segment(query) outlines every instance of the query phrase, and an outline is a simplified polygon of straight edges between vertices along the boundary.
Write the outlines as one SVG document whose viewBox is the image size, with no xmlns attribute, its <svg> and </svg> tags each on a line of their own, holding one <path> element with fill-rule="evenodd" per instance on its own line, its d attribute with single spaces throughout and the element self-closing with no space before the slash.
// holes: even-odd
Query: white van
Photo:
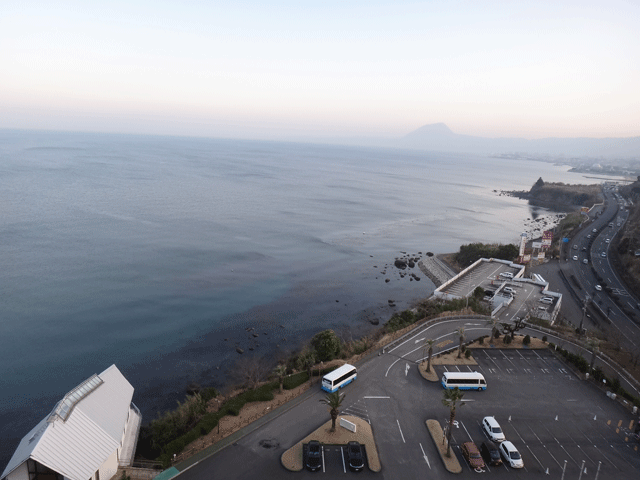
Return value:
<svg viewBox="0 0 640 480">
<path fill-rule="evenodd" d="M 513 289 L 509 287 L 504 287 L 503 290 L 503 292 L 512 295 L 510 296 L 514 296 L 516 295 L 516 291 Z"/>
<path fill-rule="evenodd" d="M 493 416 L 487 416 L 483 418 L 482 425 L 484 431 L 489 438 L 491 440 L 495 442 L 501 442 L 505 440 L 505 436 L 500 426 Z"/>
<path fill-rule="evenodd" d="M 513 279 L 513 274 L 509 272 L 503 272 L 498 275 L 501 277 L 506 278 Z"/>
<path fill-rule="evenodd" d="M 548 304 L 552 304 L 554 299 L 551 297 L 544 297 L 540 299 L 540 302 Z"/>
</svg>

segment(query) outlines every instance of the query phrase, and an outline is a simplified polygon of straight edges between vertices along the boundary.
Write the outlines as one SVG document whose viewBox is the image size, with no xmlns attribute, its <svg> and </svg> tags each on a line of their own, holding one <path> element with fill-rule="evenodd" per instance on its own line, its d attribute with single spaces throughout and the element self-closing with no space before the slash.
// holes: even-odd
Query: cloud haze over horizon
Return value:
<svg viewBox="0 0 640 480">
<path fill-rule="evenodd" d="M 0 128 L 71 130 L 269 139 L 361 137 L 400 137 L 426 124 L 444 122 L 456 133 L 492 137 L 640 137 L 640 44 L 637 40 L 637 27 L 640 23 L 640 3 L 620 1 L 453 2 L 330 1 L 312 4 L 290 1 L 224 3 L 190 0 L 183 2 L 131 0 L 106 2 L 6 0 L 0 18 Z"/>
</svg>

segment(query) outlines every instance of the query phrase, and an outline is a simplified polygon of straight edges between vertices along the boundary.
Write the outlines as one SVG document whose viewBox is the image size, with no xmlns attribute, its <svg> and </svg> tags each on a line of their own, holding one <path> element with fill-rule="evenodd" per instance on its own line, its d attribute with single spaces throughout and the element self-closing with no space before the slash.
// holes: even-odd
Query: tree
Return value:
<svg viewBox="0 0 640 480">
<path fill-rule="evenodd" d="M 306 370 L 309 376 L 310 382 L 312 379 L 312 369 L 317 361 L 317 356 L 315 350 L 306 346 L 298 356 L 296 360 L 296 366 L 298 370 Z"/>
<path fill-rule="evenodd" d="M 461 358 L 462 350 L 462 345 L 464 341 L 464 335 L 465 331 L 464 327 L 461 327 L 457 329 L 457 334 L 459 337 L 459 346 L 457 358 Z"/>
<path fill-rule="evenodd" d="M 332 421 L 332 426 L 330 431 L 333 432 L 335 431 L 335 426 L 337 418 L 339 413 L 339 409 L 345 397 L 345 394 L 342 394 L 338 391 L 326 394 L 325 398 L 318 401 L 325 404 L 329 407 L 329 411 Z"/>
<path fill-rule="evenodd" d="M 268 377 L 269 371 L 268 362 L 262 358 L 254 357 L 243 357 L 235 363 L 231 371 L 231 375 L 241 382 L 243 386 L 251 389 L 256 388 L 258 384 L 264 381 Z"/>
<path fill-rule="evenodd" d="M 595 362 L 595 360 L 599 351 L 599 347 L 600 341 L 595 337 L 591 337 L 587 339 L 587 343 L 591 351 L 592 355 L 589 367 L 589 373 L 593 371 L 593 367 Z"/>
<path fill-rule="evenodd" d="M 274 368 L 273 372 L 279 380 L 280 392 L 281 394 L 283 391 L 283 384 L 285 376 L 286 376 L 287 368 L 285 365 L 279 364 Z"/>
<path fill-rule="evenodd" d="M 512 337 L 518 331 L 526 327 L 526 323 L 524 319 L 517 317 L 513 323 L 501 323 L 502 327 L 502 333 L 510 335 Z"/>
<path fill-rule="evenodd" d="M 329 329 L 318 333 L 311 339 L 311 344 L 317 353 L 318 359 L 321 361 L 328 361 L 332 360 L 338 356 L 340 352 L 341 344 L 339 339 L 333 330 Z"/>
<path fill-rule="evenodd" d="M 450 443 L 451 443 L 452 428 L 455 418 L 456 413 L 456 409 L 458 405 L 462 406 L 463 394 L 458 387 L 452 389 L 444 389 L 444 395 L 442 401 L 443 405 L 450 408 L 450 416 L 448 429 L 447 434 L 447 456 L 450 457 L 451 453 Z"/>
<path fill-rule="evenodd" d="M 491 328 L 491 335 L 489 340 L 489 344 L 492 344 L 499 322 L 497 317 L 491 317 L 491 319 L 487 321 L 487 325 L 492 327 Z"/>
<path fill-rule="evenodd" d="M 430 374 L 431 360 L 433 352 L 433 346 L 436 340 L 432 339 L 426 339 L 425 341 L 424 348 L 429 351 L 428 352 L 427 356 L 428 360 L 426 371 Z"/>
</svg>

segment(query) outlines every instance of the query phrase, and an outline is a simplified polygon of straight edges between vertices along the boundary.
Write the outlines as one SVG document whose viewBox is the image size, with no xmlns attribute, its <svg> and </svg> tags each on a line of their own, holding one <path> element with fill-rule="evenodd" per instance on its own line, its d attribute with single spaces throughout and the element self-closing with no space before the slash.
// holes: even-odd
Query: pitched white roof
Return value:
<svg viewBox="0 0 640 480">
<path fill-rule="evenodd" d="M 67 394 L 55 409 L 23 438 L 0 478 L 3 478 L 28 459 L 31 458 L 72 480 L 85 480 L 91 477 L 95 472 L 119 446 L 126 423 L 134 389 L 116 367 L 113 365 L 97 376 L 92 377 Z M 64 404 L 69 404 L 70 399 L 72 404 L 70 411 L 60 407 Z M 91 383 L 91 388 L 82 388 L 87 382 Z"/>
</svg>

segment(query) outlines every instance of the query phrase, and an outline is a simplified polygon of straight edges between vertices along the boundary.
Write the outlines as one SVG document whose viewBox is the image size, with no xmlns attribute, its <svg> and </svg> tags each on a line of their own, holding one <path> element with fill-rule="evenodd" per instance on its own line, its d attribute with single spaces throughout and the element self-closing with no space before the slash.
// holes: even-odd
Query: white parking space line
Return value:
<svg viewBox="0 0 640 480">
<path fill-rule="evenodd" d="M 425 460 L 430 469 L 431 469 L 430 463 L 428 458 L 420 442 L 419 444 L 422 451 L 423 457 Z"/>
<path fill-rule="evenodd" d="M 587 460 L 591 461 L 594 465 L 597 465 L 595 461 L 586 453 L 584 451 L 580 445 L 578 444 L 576 444 L 576 445 L 587 459 Z"/>
<path fill-rule="evenodd" d="M 529 366 L 530 364 L 529 360 L 520 353 L 519 350 L 515 349 L 517 350 L 515 350 L 522 359 L 526 361 Z"/>
<path fill-rule="evenodd" d="M 576 465 L 576 466 L 580 467 L 580 466 L 576 460 L 570 455 L 564 447 L 563 445 L 560 445 L 560 449 L 561 447 L 567 455 Z"/>
<path fill-rule="evenodd" d="M 469 437 L 470 441 L 473 441 L 473 439 L 466 428 L 466 427 L 462 421 L 458 422 L 462 425 L 465 431 Z"/>
<path fill-rule="evenodd" d="M 539 464 L 544 471 L 546 467 L 541 463 L 537 456 L 536 456 L 528 445 L 525 445 L 530 452 Z"/>
<path fill-rule="evenodd" d="M 510 358 L 506 356 L 504 352 L 501 349 L 500 352 L 506 360 L 507 359 L 515 368 L 515 365 L 511 360 Z"/>
<path fill-rule="evenodd" d="M 502 370 L 498 365 L 488 354 L 486 350 L 484 352 L 487 358 L 487 359 L 491 360 L 498 370 L 502 371 Z"/>
<path fill-rule="evenodd" d="M 322 456 L 322 470 L 324 474 L 325 472 L 325 465 L 324 450 L 324 446 L 320 447 L 323 449 L 321 450 Z"/>
<path fill-rule="evenodd" d="M 346 473 L 346 464 L 345 466 L 344 456 L 343 447 L 340 447 L 342 460 L 343 464 L 343 472 Z"/>
<path fill-rule="evenodd" d="M 404 444 L 405 443 L 406 443 L 404 436 L 399 423 L 399 420 L 397 420 L 398 427 Z"/>
<path fill-rule="evenodd" d="M 537 359 L 542 360 L 545 364 L 549 365 L 547 361 L 542 357 L 534 350 L 530 350 L 539 358 Z"/>
<path fill-rule="evenodd" d="M 596 445 L 593 445 L 595 449 L 599 451 L 602 456 L 609 464 L 615 468 L 620 471 L 621 469 L 605 455 L 603 451 L 599 449 Z"/>
</svg>

